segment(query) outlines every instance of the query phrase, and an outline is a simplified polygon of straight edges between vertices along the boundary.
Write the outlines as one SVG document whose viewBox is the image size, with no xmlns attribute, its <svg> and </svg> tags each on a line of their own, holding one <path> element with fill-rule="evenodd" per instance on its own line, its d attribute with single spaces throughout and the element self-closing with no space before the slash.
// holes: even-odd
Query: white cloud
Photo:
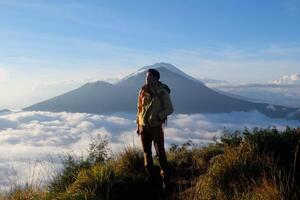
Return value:
<svg viewBox="0 0 300 200">
<path fill-rule="evenodd" d="M 288 106 L 289 107 L 296 107 L 296 108 L 300 107 L 300 74 L 295 73 L 293 74 L 284 76 L 278 80 L 270 81 L 269 83 L 249 84 L 235 84 L 231 82 L 219 81 L 215 80 L 213 81 L 202 79 L 207 86 L 215 89 L 220 92 L 227 92 L 227 95 L 234 95 L 235 98 L 240 98 L 255 102 L 261 102 L 271 104 Z"/>
<path fill-rule="evenodd" d="M 109 147 L 112 152 L 117 152 L 125 146 L 130 146 L 134 145 L 140 148 L 140 139 L 135 132 L 136 127 L 134 114 L 98 115 L 83 113 L 69 113 L 63 112 L 59 113 L 43 112 L 13 112 L 0 114 L 0 185 L 6 189 L 13 184 L 44 182 L 48 180 L 51 175 L 61 167 L 61 158 L 68 153 L 86 156 L 90 141 L 90 138 L 99 134 L 109 140 Z M 298 121 L 289 121 L 281 119 L 271 119 L 257 112 L 237 112 L 225 114 L 192 114 L 194 115 L 183 114 L 173 115 L 168 121 L 168 125 L 165 129 L 165 138 L 167 147 L 172 143 L 183 143 L 191 139 L 196 144 L 204 144 L 212 141 L 214 137 L 220 137 L 224 129 L 232 131 L 246 127 L 251 129 L 257 126 L 260 127 L 277 126 L 281 129 L 288 125 L 294 127 L 298 126 Z"/>
<path fill-rule="evenodd" d="M 300 74 L 294 73 L 296 74 L 286 75 L 285 75 L 281 78 L 277 80 L 271 81 L 271 83 L 278 84 L 300 84 Z"/>
<path fill-rule="evenodd" d="M 292 74 L 290 77 L 292 81 L 299 81 L 300 79 L 300 74 Z"/>
</svg>

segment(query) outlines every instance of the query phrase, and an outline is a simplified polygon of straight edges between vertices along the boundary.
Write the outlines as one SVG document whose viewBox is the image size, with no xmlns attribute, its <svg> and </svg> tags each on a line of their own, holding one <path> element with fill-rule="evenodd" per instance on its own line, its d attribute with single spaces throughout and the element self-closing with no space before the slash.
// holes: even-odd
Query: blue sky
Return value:
<svg viewBox="0 0 300 200">
<path fill-rule="evenodd" d="M 265 83 L 280 79 L 283 75 L 300 74 L 300 0 L 274 0 L 270 1 L 252 0 L 245 1 L 229 0 L 213 0 L 209 1 L 191 0 L 181 1 L 177 0 L 151 1 L 136 0 L 124 1 L 92 1 L 18 0 L 0 0 L 0 107 L 20 108 L 47 97 L 38 91 L 45 91 L 50 86 L 57 93 L 73 88 L 88 81 L 117 79 L 135 71 L 141 67 L 159 62 L 166 62 L 171 63 L 187 73 L 198 78 L 208 78 L 217 79 L 240 83 Z"/>
</svg>

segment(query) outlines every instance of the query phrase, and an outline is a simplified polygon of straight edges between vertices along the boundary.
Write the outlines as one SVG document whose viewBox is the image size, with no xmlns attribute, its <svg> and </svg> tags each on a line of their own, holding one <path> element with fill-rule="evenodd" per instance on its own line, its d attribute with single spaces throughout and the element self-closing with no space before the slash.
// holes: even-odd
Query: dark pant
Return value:
<svg viewBox="0 0 300 200">
<path fill-rule="evenodd" d="M 151 173 L 153 172 L 153 168 L 152 147 L 152 141 L 153 141 L 156 153 L 159 159 L 159 162 L 161 170 L 161 175 L 163 176 L 167 175 L 168 171 L 168 166 L 164 145 L 164 134 L 162 128 L 163 127 L 143 127 L 143 130 L 141 135 L 141 139 L 143 148 L 144 156 L 144 164 L 148 172 Z"/>
</svg>

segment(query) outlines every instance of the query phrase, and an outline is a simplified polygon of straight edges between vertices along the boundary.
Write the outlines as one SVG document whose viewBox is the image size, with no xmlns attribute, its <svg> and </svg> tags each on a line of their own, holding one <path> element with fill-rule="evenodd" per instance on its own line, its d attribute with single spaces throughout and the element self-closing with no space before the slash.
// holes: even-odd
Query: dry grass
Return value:
<svg viewBox="0 0 300 200">
<path fill-rule="evenodd" d="M 189 195 L 184 198 L 188 199 L 203 200 L 218 199 L 231 200 L 246 199 L 252 200 L 279 199 L 285 200 L 294 199 L 298 199 L 299 191 L 299 186 L 296 180 L 300 180 L 296 173 L 300 165 L 296 163 L 299 156 L 298 150 L 299 146 L 297 143 L 300 139 L 299 130 L 295 129 L 292 132 L 289 128 L 285 133 L 280 133 L 272 129 L 266 130 L 260 130 L 260 132 L 250 136 L 250 138 L 242 138 L 242 140 L 233 139 L 240 142 L 234 142 L 230 141 L 224 144 L 224 154 L 213 158 L 209 167 L 206 173 L 200 176 L 196 185 Z M 287 144 L 292 145 L 287 149 L 281 150 L 280 148 Z M 282 160 L 286 161 L 289 157 L 290 163 L 283 163 Z M 288 171 L 287 168 L 288 166 L 291 166 Z M 275 142 L 278 146 L 274 145 Z M 265 142 L 266 146 L 263 145 Z"/>
<path fill-rule="evenodd" d="M 49 198 L 49 194 L 46 192 L 40 189 L 34 188 L 18 188 L 20 189 L 16 189 L 9 194 L 8 195 L 0 196 L 0 200 L 48 200 Z"/>
</svg>

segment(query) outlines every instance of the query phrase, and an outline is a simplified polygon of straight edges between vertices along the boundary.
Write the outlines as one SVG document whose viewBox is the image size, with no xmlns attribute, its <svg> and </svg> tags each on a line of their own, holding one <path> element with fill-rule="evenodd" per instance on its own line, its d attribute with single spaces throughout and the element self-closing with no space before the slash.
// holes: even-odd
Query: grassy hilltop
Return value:
<svg viewBox="0 0 300 200">
<path fill-rule="evenodd" d="M 106 150 L 107 140 L 93 140 L 90 146 L 90 154 L 86 159 L 69 156 L 65 159 L 63 171 L 52 179 L 47 188 L 40 188 L 36 186 L 28 186 L 24 188 L 16 188 L 5 196 L 0 197 L 0 199 L 54 199 L 58 200 L 89 199 L 170 199 L 207 200 L 214 199 L 227 200 L 231 199 L 238 200 L 242 199 L 257 200 L 287 200 L 300 198 L 300 155 L 299 151 L 300 139 L 300 129 L 292 129 L 287 127 L 284 131 L 279 131 L 275 128 L 263 129 L 255 129 L 249 132 L 246 128 L 243 132 L 228 133 L 224 135 L 220 142 L 204 147 L 198 147 L 189 142 L 179 146 L 173 144 L 166 154 L 172 169 L 171 178 L 171 186 L 169 191 L 163 191 L 160 186 L 159 171 L 157 166 L 157 180 L 152 184 L 145 182 L 146 176 L 143 165 L 143 155 L 140 149 L 131 147 L 125 149 L 117 155 L 109 157 Z"/>
</svg>

